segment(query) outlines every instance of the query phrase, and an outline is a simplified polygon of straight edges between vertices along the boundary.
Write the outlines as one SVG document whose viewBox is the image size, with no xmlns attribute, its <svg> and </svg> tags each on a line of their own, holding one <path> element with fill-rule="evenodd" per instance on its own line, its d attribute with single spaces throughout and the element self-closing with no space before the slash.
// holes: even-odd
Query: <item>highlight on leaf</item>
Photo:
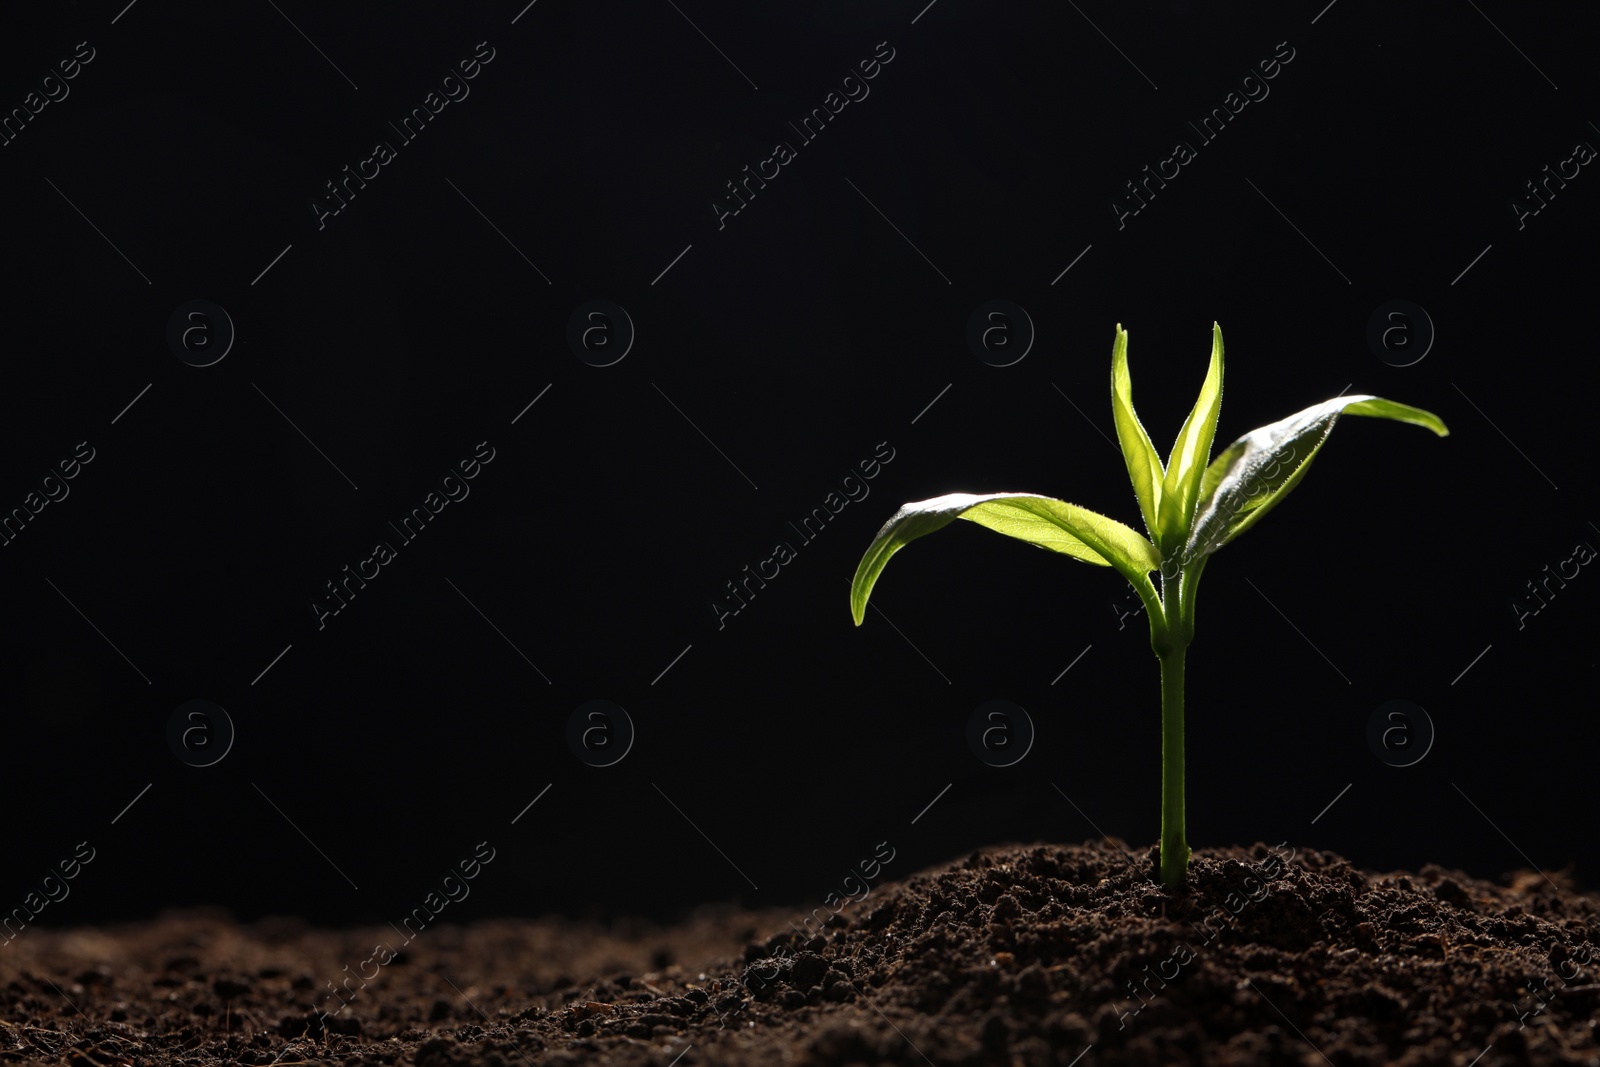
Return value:
<svg viewBox="0 0 1600 1067">
<path fill-rule="evenodd" d="M 903 505 L 879 531 L 860 562 L 852 584 L 851 604 L 854 621 L 860 626 L 872 588 L 891 557 L 911 541 L 937 531 L 960 517 L 1021 541 L 1095 565 L 1115 567 L 1126 576 L 1145 574 L 1159 567 L 1159 556 L 1148 540 L 1129 527 L 1106 516 L 1060 500 L 1024 493 L 968 494 L 956 493 Z"/>
<path fill-rule="evenodd" d="M 1223 372 L 1223 343 L 1220 327 L 1214 323 L 1212 352 L 1209 369 L 1194 407 L 1179 433 L 1168 461 L 1161 497 L 1161 545 L 1168 555 L 1186 537 L 1195 512 L 1202 478 L 1210 452 L 1221 407 Z"/>
<path fill-rule="evenodd" d="M 1245 434 L 1208 462 L 1220 413 L 1224 373 L 1224 347 L 1220 326 L 1213 322 L 1211 363 L 1197 399 L 1163 466 L 1134 410 L 1127 358 L 1128 334 L 1119 323 L 1114 334 L 1111 374 L 1112 413 L 1128 474 L 1150 538 L 1107 516 L 1053 498 L 1023 493 L 972 494 L 953 493 L 902 506 L 877 533 L 859 564 L 851 586 L 851 612 L 857 626 L 862 623 L 869 596 L 889 559 L 906 544 L 962 518 L 1021 541 L 1089 563 L 1116 568 L 1133 587 L 1147 609 L 1152 649 L 1161 664 L 1162 760 L 1160 871 L 1164 885 L 1175 888 L 1184 881 L 1190 853 L 1186 838 L 1184 776 L 1184 678 L 1186 649 L 1193 639 L 1196 589 L 1209 557 L 1260 519 L 1298 485 L 1343 413 L 1419 425 L 1442 437 L 1449 433 L 1443 422 L 1429 411 L 1370 395 L 1337 397 Z M 1149 576 L 1160 570 L 1160 592 Z"/>
<path fill-rule="evenodd" d="M 1159 519 L 1165 470 L 1147 432 L 1135 413 L 1131 392 L 1131 379 L 1127 359 L 1129 334 L 1118 324 L 1114 340 L 1111 375 L 1113 420 L 1139 507 L 1147 529 L 1152 538 L 1158 537 Z"/>
<path fill-rule="evenodd" d="M 1326 441 L 1341 414 L 1351 414 L 1395 420 L 1428 428 L 1441 437 L 1449 434 L 1440 418 L 1421 409 L 1365 394 L 1333 398 L 1245 434 L 1222 452 L 1207 468 L 1199 486 L 1200 499 L 1181 558 L 1186 564 L 1216 551 L 1256 523 L 1297 485 Z"/>
</svg>

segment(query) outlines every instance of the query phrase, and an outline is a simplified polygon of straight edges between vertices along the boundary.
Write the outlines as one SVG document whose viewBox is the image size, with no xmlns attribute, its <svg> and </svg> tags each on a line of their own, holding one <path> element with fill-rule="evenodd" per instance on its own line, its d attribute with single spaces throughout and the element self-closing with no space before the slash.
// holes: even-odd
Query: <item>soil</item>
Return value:
<svg viewBox="0 0 1600 1067">
<path fill-rule="evenodd" d="M 796 1065 L 892 1063 L 937 1065 L 1257 1064 L 1414 1065 L 1600 1064 L 1594 1017 L 1600 997 L 1600 899 L 1557 874 L 1518 872 L 1499 885 L 1430 866 L 1417 873 L 1370 874 L 1331 853 L 1267 847 L 1196 851 L 1185 890 L 1171 895 L 1155 885 L 1155 850 L 1136 856 L 1114 838 L 1086 845 L 997 847 L 881 887 L 843 909 L 817 937 L 795 932 L 802 914 L 708 909 L 675 926 L 503 920 L 425 930 L 390 960 L 373 946 L 401 941 L 390 928 L 331 931 L 280 918 L 239 925 L 220 912 L 169 914 L 151 922 L 100 929 L 27 928 L 0 949 L 0 1061 L 82 1065 L 220 1064 L 613 1065 Z M 345 979 L 347 1006 L 328 991 Z"/>
</svg>

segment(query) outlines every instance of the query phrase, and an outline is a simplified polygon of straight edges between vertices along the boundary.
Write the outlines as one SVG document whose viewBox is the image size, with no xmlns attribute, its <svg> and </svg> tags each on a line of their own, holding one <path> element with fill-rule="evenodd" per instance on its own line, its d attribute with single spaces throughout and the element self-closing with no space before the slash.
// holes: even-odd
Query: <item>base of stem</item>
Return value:
<svg viewBox="0 0 1600 1067">
<path fill-rule="evenodd" d="M 1180 838 L 1176 843 L 1163 842 L 1160 851 L 1160 872 L 1162 883 L 1169 888 L 1177 888 L 1184 883 L 1188 862 L 1191 856 L 1191 851 L 1185 842 Z"/>
</svg>

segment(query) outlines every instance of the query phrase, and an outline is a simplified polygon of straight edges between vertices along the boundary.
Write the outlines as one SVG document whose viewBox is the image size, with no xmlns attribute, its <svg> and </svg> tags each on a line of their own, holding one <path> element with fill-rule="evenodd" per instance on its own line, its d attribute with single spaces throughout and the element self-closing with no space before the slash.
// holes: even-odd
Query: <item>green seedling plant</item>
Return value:
<svg viewBox="0 0 1600 1067">
<path fill-rule="evenodd" d="M 1338 396 L 1245 434 L 1207 464 L 1219 415 L 1223 387 L 1224 349 L 1221 327 L 1213 325 L 1210 366 L 1198 398 L 1163 465 L 1133 407 L 1127 355 L 1128 333 L 1118 324 L 1112 352 L 1111 397 L 1115 427 L 1148 537 L 1109 517 L 1065 501 L 1029 493 L 949 494 L 903 505 L 877 533 L 858 566 L 851 586 L 851 610 L 856 626 L 862 623 L 870 594 L 890 558 L 907 544 L 961 518 L 1046 550 L 1095 565 L 1115 568 L 1133 587 L 1147 611 L 1152 648 L 1160 664 L 1162 712 L 1162 811 L 1159 855 L 1161 881 L 1171 889 L 1183 884 L 1190 855 L 1185 829 L 1184 698 L 1185 654 L 1193 639 L 1197 587 L 1206 562 L 1213 553 L 1256 524 L 1300 482 L 1342 414 L 1369 416 L 1422 426 L 1442 437 L 1449 433 L 1442 420 L 1428 411 L 1370 395 Z M 1159 575 L 1159 590 L 1150 575 Z"/>
</svg>

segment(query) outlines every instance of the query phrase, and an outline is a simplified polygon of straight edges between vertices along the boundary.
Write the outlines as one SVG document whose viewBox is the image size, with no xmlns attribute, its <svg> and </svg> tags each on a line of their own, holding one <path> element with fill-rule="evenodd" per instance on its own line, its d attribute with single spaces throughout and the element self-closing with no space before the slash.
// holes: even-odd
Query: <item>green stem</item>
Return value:
<svg viewBox="0 0 1600 1067">
<path fill-rule="evenodd" d="M 1161 665 L 1162 711 L 1162 822 L 1160 852 L 1161 878 L 1166 887 L 1175 888 L 1184 883 L 1190 852 L 1186 839 L 1184 727 L 1184 684 L 1186 651 L 1194 636 L 1194 606 L 1199 578 L 1208 557 L 1204 557 L 1163 576 L 1160 599 L 1155 599 L 1153 588 L 1145 577 L 1150 619 L 1152 648 Z"/>
<path fill-rule="evenodd" d="M 1185 837 L 1184 682 L 1186 644 L 1179 643 L 1160 656 L 1162 696 L 1162 820 L 1160 854 L 1161 879 L 1166 886 L 1174 889 L 1183 882 L 1190 853 Z"/>
</svg>

